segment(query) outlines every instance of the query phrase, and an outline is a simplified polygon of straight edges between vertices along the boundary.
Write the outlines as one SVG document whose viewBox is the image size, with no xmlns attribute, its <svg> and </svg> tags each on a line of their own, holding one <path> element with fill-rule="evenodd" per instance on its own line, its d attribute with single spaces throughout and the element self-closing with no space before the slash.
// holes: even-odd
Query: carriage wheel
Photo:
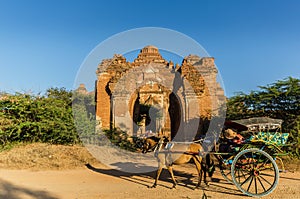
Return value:
<svg viewBox="0 0 300 199">
<path fill-rule="evenodd" d="M 237 154 L 232 163 L 231 170 L 232 179 L 237 188 L 247 195 L 254 197 L 259 197 L 267 195 L 271 193 L 276 187 L 278 183 L 279 175 L 279 171 L 276 163 L 272 157 L 266 152 L 255 148 L 251 148 L 253 149 L 248 149 L 241 152 Z"/>
</svg>

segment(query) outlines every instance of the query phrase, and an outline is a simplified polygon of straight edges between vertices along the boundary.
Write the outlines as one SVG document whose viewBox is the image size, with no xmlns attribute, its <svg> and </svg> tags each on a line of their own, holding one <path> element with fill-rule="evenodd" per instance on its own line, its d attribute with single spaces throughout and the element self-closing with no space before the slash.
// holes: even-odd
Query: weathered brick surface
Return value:
<svg viewBox="0 0 300 199">
<path fill-rule="evenodd" d="M 174 67 L 174 63 L 166 61 L 160 54 L 157 48 L 153 46 L 146 46 L 132 63 L 128 62 L 122 55 L 116 55 L 111 59 L 105 59 L 99 65 L 96 72 L 98 77 L 96 85 L 96 115 L 100 122 L 100 128 L 109 128 L 111 123 L 113 127 L 118 127 L 126 131 L 132 135 L 137 135 L 146 130 L 151 130 L 158 133 L 174 136 L 179 131 L 187 131 L 185 125 L 179 127 L 182 123 L 186 124 L 200 117 L 209 118 L 213 114 L 218 114 L 215 110 L 218 106 L 219 101 L 224 95 L 223 89 L 219 85 L 216 80 L 217 72 L 214 62 L 214 58 L 208 57 L 201 58 L 195 55 L 190 55 L 184 58 L 182 64 Z M 198 131 L 202 131 L 201 122 Z"/>
</svg>

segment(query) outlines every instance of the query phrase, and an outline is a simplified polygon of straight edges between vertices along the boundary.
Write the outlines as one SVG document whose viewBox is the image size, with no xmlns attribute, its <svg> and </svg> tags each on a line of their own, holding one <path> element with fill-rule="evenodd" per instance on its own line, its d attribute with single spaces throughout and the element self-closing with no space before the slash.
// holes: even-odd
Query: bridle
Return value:
<svg viewBox="0 0 300 199">
<path fill-rule="evenodd" d="M 159 138 L 161 139 L 154 145 L 143 152 L 144 153 L 151 152 L 155 152 L 155 154 L 159 152 L 161 150 L 163 143 L 164 143 L 163 138 Z M 147 147 L 151 144 L 147 143 Z"/>
</svg>

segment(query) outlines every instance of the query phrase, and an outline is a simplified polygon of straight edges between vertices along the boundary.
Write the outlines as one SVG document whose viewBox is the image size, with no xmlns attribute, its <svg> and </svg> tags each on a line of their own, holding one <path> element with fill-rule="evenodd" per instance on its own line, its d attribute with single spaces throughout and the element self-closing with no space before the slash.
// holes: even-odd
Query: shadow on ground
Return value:
<svg viewBox="0 0 300 199">
<path fill-rule="evenodd" d="M 0 198 L 9 199 L 21 199 L 25 198 L 40 199 L 58 199 L 58 198 L 45 191 L 29 189 L 24 187 L 18 186 L 4 180 L 0 179 Z"/>
<path fill-rule="evenodd" d="M 115 169 L 106 169 L 96 168 L 89 164 L 85 164 L 87 168 L 95 172 L 111 176 L 128 181 L 134 183 L 147 187 L 151 187 L 154 182 L 154 179 L 156 175 L 156 171 L 149 172 L 145 173 L 129 173 L 125 172 Z M 207 191 L 223 193 L 223 194 L 245 196 L 245 195 L 240 192 L 237 188 L 226 181 L 222 179 L 213 178 L 210 186 L 206 186 L 202 179 L 202 185 L 200 189 Z M 197 181 L 196 168 L 193 174 L 193 171 L 189 172 L 181 171 L 174 170 L 174 174 L 179 186 L 185 187 L 192 190 L 195 188 Z M 173 184 L 170 175 L 166 169 L 163 169 L 158 182 L 158 186 L 167 188 L 171 188 Z M 137 165 L 132 165 L 132 163 L 119 163 L 122 164 L 128 164 L 125 166 L 131 167 Z M 169 186 L 165 185 L 167 183 L 159 183 L 163 181 L 171 184 Z M 188 169 L 194 169 L 193 167 Z M 121 166 L 124 167 L 124 165 Z"/>
</svg>

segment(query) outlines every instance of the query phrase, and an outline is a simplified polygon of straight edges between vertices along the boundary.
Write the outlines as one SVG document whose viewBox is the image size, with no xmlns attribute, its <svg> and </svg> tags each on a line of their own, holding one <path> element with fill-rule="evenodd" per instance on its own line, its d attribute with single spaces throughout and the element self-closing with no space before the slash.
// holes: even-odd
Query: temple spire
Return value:
<svg viewBox="0 0 300 199">
<path fill-rule="evenodd" d="M 150 45 L 143 48 L 138 55 L 138 56 L 134 61 L 133 63 L 136 64 L 145 63 L 149 63 L 153 62 L 154 63 L 158 63 L 167 64 L 168 62 L 163 58 L 162 57 L 157 47 Z"/>
</svg>

